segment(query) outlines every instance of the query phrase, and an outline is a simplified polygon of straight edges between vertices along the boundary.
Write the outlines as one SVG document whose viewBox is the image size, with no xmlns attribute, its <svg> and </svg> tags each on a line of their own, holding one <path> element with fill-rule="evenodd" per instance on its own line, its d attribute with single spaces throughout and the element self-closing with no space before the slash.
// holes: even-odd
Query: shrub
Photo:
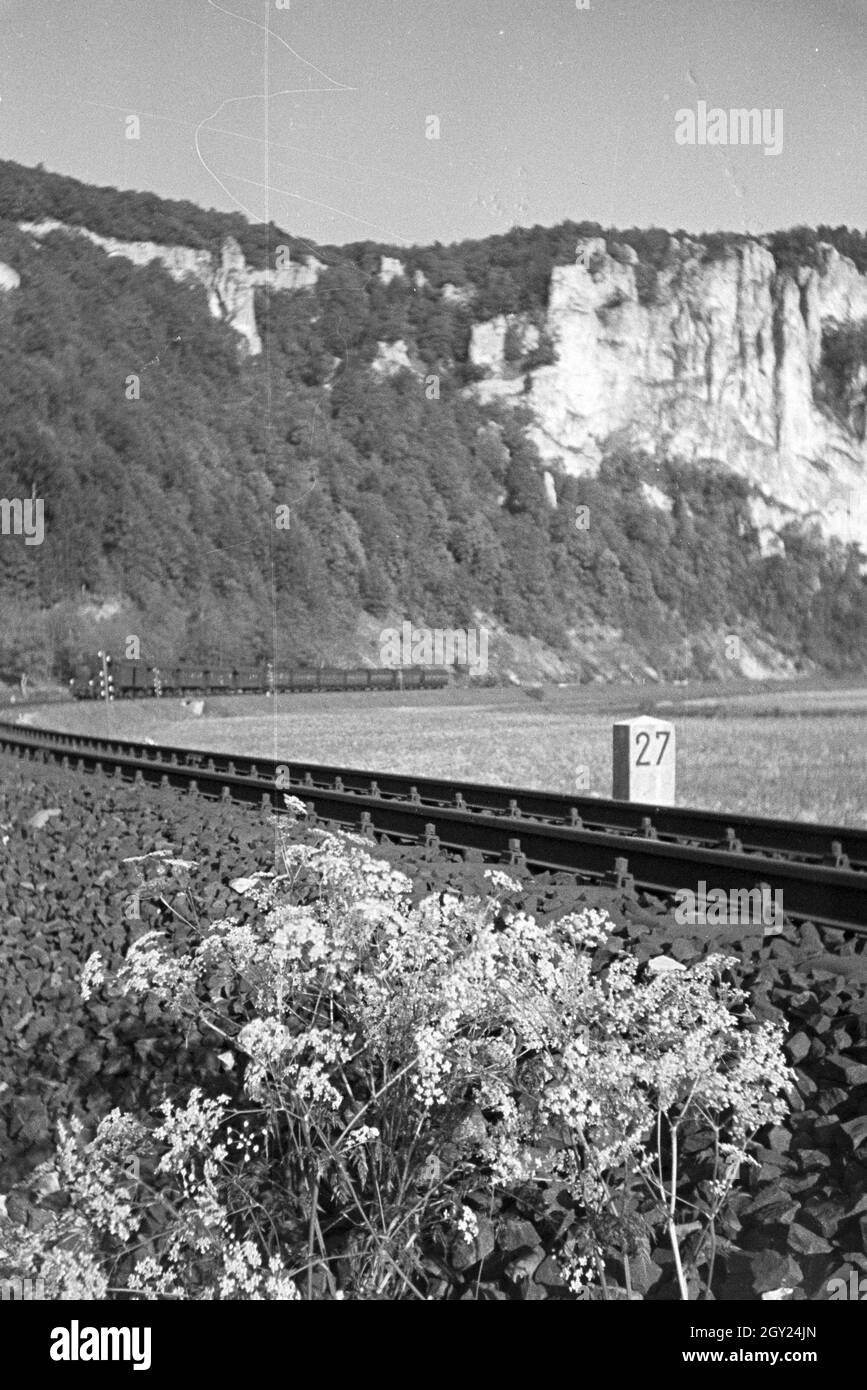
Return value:
<svg viewBox="0 0 867 1390">
<path fill-rule="evenodd" d="M 522 357 L 522 335 L 521 330 L 516 322 L 510 322 L 507 327 L 504 339 L 503 356 L 506 363 L 512 365 L 518 363 Z"/>
<path fill-rule="evenodd" d="M 860 371 L 867 363 L 867 319 L 854 323 L 844 324 L 830 323 L 823 327 L 820 371 L 818 385 L 830 404 L 840 407 L 845 406 Z"/>
<path fill-rule="evenodd" d="M 658 272 L 656 268 L 639 262 L 634 268 L 635 272 L 635 278 L 638 301 L 641 306 L 647 308 L 651 307 L 657 303 L 658 279 Z"/>
<path fill-rule="evenodd" d="M 541 367 L 553 365 L 557 362 L 557 354 L 552 340 L 546 332 L 542 332 L 537 346 L 526 353 L 521 360 L 520 369 L 525 372 L 529 372 Z"/>
<path fill-rule="evenodd" d="M 447 892 L 422 896 L 361 837 L 312 830 L 283 835 L 277 872 L 235 881 L 233 887 L 257 905 L 253 920 L 224 919 L 198 933 L 188 921 L 177 941 L 145 931 L 111 979 L 93 954 L 82 972 L 82 995 L 108 988 L 137 999 L 146 1017 L 172 1021 L 181 1036 L 204 1030 L 221 1038 L 228 1095 L 206 1096 L 200 1087 L 165 1099 L 159 1124 L 114 1110 L 89 1139 L 77 1120 L 62 1126 L 56 1154 L 36 1175 L 43 1209 L 25 1226 L 6 1220 L 0 1228 L 0 1275 L 42 1279 L 48 1298 L 438 1298 L 458 1296 L 462 1271 L 476 1266 L 475 1298 L 491 1274 L 520 1287 L 545 1258 L 540 1229 L 566 1297 L 637 1297 L 631 1272 L 657 1230 L 671 1243 L 680 1297 L 691 1297 L 712 1281 L 715 1229 L 758 1128 L 783 1116 L 789 1076 L 779 1027 L 751 1019 L 743 992 L 727 982 L 728 960 L 714 955 L 688 968 L 661 957 L 646 968 L 608 942 L 614 925 L 602 911 L 573 912 L 545 926 L 500 904 L 514 885 L 500 870 L 487 869 L 488 896 L 460 898 Z M 535 1210 L 535 1224 L 514 1219 L 516 1201 Z M 191 865 L 172 860 L 172 874 L 181 877 Z"/>
</svg>

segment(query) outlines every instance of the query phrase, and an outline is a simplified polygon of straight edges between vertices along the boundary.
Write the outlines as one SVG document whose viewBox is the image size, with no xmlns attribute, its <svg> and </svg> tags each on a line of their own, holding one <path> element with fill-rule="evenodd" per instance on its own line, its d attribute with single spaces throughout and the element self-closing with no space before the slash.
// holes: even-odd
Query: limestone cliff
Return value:
<svg viewBox="0 0 867 1390">
<path fill-rule="evenodd" d="M 506 398 L 529 407 L 533 421 L 530 432 L 548 467 L 578 474 L 594 470 L 605 447 L 620 442 L 649 452 L 732 469 L 759 487 L 765 503 L 757 502 L 763 526 L 792 514 L 815 519 L 826 533 L 867 543 L 867 460 L 862 397 L 861 420 L 844 420 L 818 405 L 815 394 L 824 325 L 867 321 L 867 278 L 832 247 L 822 243 L 819 267 L 799 269 L 797 279 L 778 273 L 773 256 L 760 239 L 733 246 L 723 258 L 707 260 L 696 243 L 672 240 L 671 264 L 660 272 L 651 302 L 640 302 L 634 257 L 608 254 L 602 238 L 579 243 L 577 264 L 554 267 L 543 328 L 554 349 L 554 363 L 525 372 L 505 360 L 506 333 L 511 325 L 525 350 L 538 342 L 538 327 L 517 316 L 504 316 L 473 328 L 469 359 L 488 373 L 475 389 L 482 399 Z"/>
<path fill-rule="evenodd" d="M 670 256 L 648 294 L 645 268 L 630 247 L 588 237 L 577 243 L 575 264 L 554 266 L 545 311 L 535 316 L 506 315 L 472 326 L 469 360 L 486 375 L 472 388 L 482 400 L 502 399 L 530 408 L 532 437 L 543 458 L 548 499 L 556 506 L 554 472 L 580 474 L 595 470 L 605 450 L 619 443 L 654 454 L 734 470 L 756 486 L 753 514 L 765 548 L 774 549 L 778 528 L 792 517 L 815 520 L 824 532 L 867 545 L 867 440 L 864 369 L 851 385 L 845 410 L 831 410 L 821 394 L 822 334 L 829 326 L 867 323 L 867 277 L 828 243 L 819 243 L 818 265 L 781 274 L 763 237 L 736 242 L 711 258 L 698 241 L 670 238 Z M 141 266 L 157 260 L 178 281 L 193 279 L 205 286 L 210 312 L 237 332 L 252 357 L 263 351 L 255 315 L 255 288 L 292 292 L 315 285 L 325 265 L 313 255 L 276 269 L 251 270 L 234 238 L 224 239 L 218 259 L 205 250 L 145 241 L 127 242 L 49 219 L 18 224 L 36 239 L 61 229 Z M 400 341 L 379 344 L 373 371 L 384 376 L 417 368 L 415 345 Z M 409 280 L 402 260 L 383 255 L 377 279 L 383 286 L 402 280 L 412 294 L 429 283 L 418 269 Z M 440 291 L 443 301 L 472 308 L 473 288 L 445 283 Z M 0 290 L 18 287 L 16 272 L 0 272 Z M 521 357 L 539 358 L 551 364 L 523 367 Z"/>
<path fill-rule="evenodd" d="M 20 276 L 16 270 L 12 267 L 3 262 L 0 262 L 0 290 L 6 292 L 20 287 Z"/>
<path fill-rule="evenodd" d="M 206 288 L 210 312 L 214 317 L 225 321 L 242 337 L 250 354 L 259 355 L 263 349 L 256 322 L 254 297 L 256 287 L 266 287 L 276 290 L 295 290 L 313 286 L 324 266 L 314 257 L 308 256 L 303 264 L 293 262 L 276 269 L 250 270 L 235 238 L 227 237 L 222 244 L 219 263 L 209 252 L 185 246 L 167 246 L 148 241 L 128 242 L 96 234 L 85 228 L 70 226 L 53 219 L 18 223 L 21 230 L 39 238 L 57 230 L 83 236 L 112 256 L 121 256 L 139 266 L 158 260 L 175 280 L 196 279 Z"/>
</svg>

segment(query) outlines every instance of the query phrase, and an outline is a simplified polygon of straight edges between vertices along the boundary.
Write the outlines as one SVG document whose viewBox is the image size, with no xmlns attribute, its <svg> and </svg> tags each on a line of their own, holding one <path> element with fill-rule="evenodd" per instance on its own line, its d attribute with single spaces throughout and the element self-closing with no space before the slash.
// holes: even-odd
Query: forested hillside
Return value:
<svg viewBox="0 0 867 1390">
<path fill-rule="evenodd" d="M 673 677 L 701 669 L 698 633 L 760 631 L 782 653 L 840 670 L 867 662 L 867 605 L 856 553 L 792 531 L 784 534 L 785 554 L 763 555 L 749 514 L 747 485 L 730 475 L 613 453 L 594 480 L 557 477 L 554 508 L 519 413 L 481 405 L 467 395 L 470 323 L 497 313 L 542 308 L 552 265 L 573 259 L 576 233 L 602 230 L 577 222 L 444 248 L 312 247 L 283 230 L 143 194 L 119 193 L 0 163 L 0 259 L 19 273 L 21 286 L 0 294 L 0 497 L 45 499 L 45 543 L 28 547 L 21 536 L 0 536 L 0 667 L 48 671 L 84 650 L 139 634 L 145 655 L 161 662 L 183 656 L 338 662 L 365 657 L 357 636 L 360 615 L 450 627 L 474 623 L 479 613 L 515 634 L 539 637 L 583 668 L 579 632 L 595 623 L 622 630 L 640 660 Z M 256 317 L 266 351 L 245 360 L 232 329 L 210 316 L 203 288 L 179 285 L 155 264 L 142 268 L 59 231 L 38 243 L 16 224 L 49 217 L 127 240 L 147 239 L 217 251 L 226 235 L 237 238 L 251 266 L 266 266 L 277 244 L 315 255 L 328 266 L 310 290 L 257 294 Z M 773 241 L 774 256 L 808 256 L 818 234 L 867 259 L 861 234 L 823 229 L 782 234 Z M 669 241 L 666 232 L 603 233 L 637 250 L 647 294 Z M 379 342 L 405 341 L 414 367 L 390 376 L 370 370 Z M 381 254 L 401 255 L 407 275 L 381 282 Z M 670 514 L 646 500 L 642 479 L 676 499 Z M 274 524 L 279 506 L 291 508 L 288 530 Z M 576 528 L 577 507 L 589 507 L 587 530 Z M 443 296 L 447 282 L 473 294 Z"/>
</svg>

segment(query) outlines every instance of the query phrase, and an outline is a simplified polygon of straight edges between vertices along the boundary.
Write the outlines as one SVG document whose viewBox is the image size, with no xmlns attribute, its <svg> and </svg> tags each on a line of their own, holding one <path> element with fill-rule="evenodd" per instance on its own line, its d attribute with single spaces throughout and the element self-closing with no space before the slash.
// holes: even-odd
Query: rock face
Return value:
<svg viewBox="0 0 867 1390">
<path fill-rule="evenodd" d="M 417 365 L 411 360 L 406 343 L 402 338 L 393 342 L 377 341 L 377 355 L 371 365 L 371 370 L 380 375 L 392 376 L 403 370 L 412 371 L 416 376 L 420 375 Z"/>
<path fill-rule="evenodd" d="M 404 276 L 405 272 L 404 264 L 397 258 L 383 256 L 381 259 L 381 265 L 379 275 L 380 282 L 387 285 L 395 278 Z"/>
<path fill-rule="evenodd" d="M 638 298 L 643 268 L 630 247 L 585 237 L 576 246 L 576 264 L 554 267 L 544 319 L 505 314 L 472 327 L 469 357 L 486 376 L 471 388 L 482 400 L 503 399 L 530 408 L 530 432 L 545 465 L 547 497 L 556 504 L 553 474 L 594 472 L 606 448 L 618 443 L 649 453 L 736 471 L 754 485 L 753 516 L 763 547 L 773 551 L 785 520 L 813 519 L 825 533 L 867 545 L 867 369 L 850 384 L 845 415 L 822 408 L 816 391 L 824 326 L 867 322 L 867 277 L 830 245 L 820 244 L 819 266 L 781 274 L 761 237 L 733 245 L 718 259 L 705 259 L 702 246 L 688 238 L 670 239 L 670 256 L 651 297 Z M 255 315 L 255 289 L 293 292 L 314 286 L 325 265 L 313 256 L 265 270 L 251 270 L 234 238 L 225 239 L 219 257 L 191 247 L 122 241 L 48 219 L 18 225 L 37 239 L 59 229 L 142 266 L 156 260 L 178 281 L 195 279 L 205 287 L 211 314 L 235 329 L 250 356 L 263 351 Z M 382 376 L 419 368 L 405 342 L 381 343 L 372 369 Z M 544 340 L 553 346 L 554 364 L 523 369 L 520 360 Z M 383 285 L 407 275 L 402 260 L 384 256 L 378 276 Z M 470 307 L 475 296 L 472 288 L 444 284 L 442 299 Z M 18 272 L 0 263 L 0 291 L 18 288 Z M 411 281 L 416 290 L 428 283 L 418 270 Z"/>
<path fill-rule="evenodd" d="M 3 262 L 0 262 L 0 291 L 7 292 L 20 287 L 20 277 L 18 273 L 14 268 Z"/>
<path fill-rule="evenodd" d="M 219 263 L 208 251 L 182 246 L 167 246 L 148 241 L 128 242 L 94 233 L 85 228 L 73 227 L 53 219 L 46 219 L 38 223 L 20 222 L 19 229 L 39 238 L 57 230 L 84 237 L 113 256 L 121 256 L 137 265 L 159 261 L 174 280 L 196 279 L 206 288 L 211 315 L 229 324 L 242 338 L 250 355 L 261 354 L 262 344 L 255 320 L 255 288 L 265 287 L 275 290 L 298 290 L 314 285 L 324 265 L 314 257 L 308 256 L 304 263 L 290 263 L 279 268 L 254 271 L 248 267 L 240 247 L 234 238 L 229 237 L 223 242 Z"/>
<path fill-rule="evenodd" d="M 482 399 L 514 398 L 533 412 L 531 435 L 547 465 L 575 475 L 594 471 L 606 446 L 618 441 L 654 454 L 719 465 L 743 475 L 761 490 L 766 507 L 779 518 L 785 512 L 816 520 L 826 533 L 867 543 L 867 447 L 863 423 L 848 426 L 819 407 L 813 397 L 824 325 L 867 321 L 867 278 L 831 246 L 822 244 L 819 268 L 801 268 L 796 279 L 778 272 L 771 252 L 757 239 L 732 248 L 723 259 L 704 261 L 695 242 L 673 242 L 672 264 L 660 273 L 652 303 L 639 303 L 634 259 L 621 247 L 610 257 L 601 238 L 579 244 L 577 264 L 554 267 L 544 330 L 554 345 L 557 361 L 530 372 L 530 386 L 503 358 L 507 327 L 527 327 L 520 316 L 502 317 L 473 327 L 469 359 L 488 373 L 474 388 Z"/>
</svg>

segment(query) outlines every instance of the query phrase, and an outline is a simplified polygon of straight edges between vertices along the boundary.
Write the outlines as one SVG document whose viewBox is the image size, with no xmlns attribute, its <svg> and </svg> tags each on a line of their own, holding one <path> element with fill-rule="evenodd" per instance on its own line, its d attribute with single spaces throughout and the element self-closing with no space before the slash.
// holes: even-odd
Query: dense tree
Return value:
<svg viewBox="0 0 867 1390">
<path fill-rule="evenodd" d="M 323 663 L 350 652 L 358 613 L 459 627 L 479 608 L 515 631 L 562 644 L 566 631 L 589 618 L 623 627 L 638 647 L 679 646 L 692 630 L 751 620 L 792 653 L 840 669 L 867 660 L 867 603 L 857 553 L 791 529 L 782 555 L 763 557 L 749 517 L 749 489 L 739 478 L 620 452 L 605 460 L 597 478 L 556 477 L 557 507 L 552 509 L 522 416 L 464 395 L 471 323 L 493 312 L 521 312 L 540 322 L 552 267 L 573 261 L 578 236 L 601 236 L 630 245 L 653 276 L 673 253 L 668 233 L 604 230 L 592 222 L 518 230 L 482 242 L 403 250 L 368 242 L 342 248 L 310 248 L 279 229 L 145 195 L 91 188 L 69 179 L 0 162 L 0 256 L 21 274 L 21 292 L 0 296 L 0 497 L 45 499 L 45 540 L 36 548 L 17 536 L 0 536 L 0 665 L 59 666 L 79 653 L 138 634 L 149 661 L 278 658 Z M 234 332 L 211 317 L 202 288 L 177 285 L 158 264 L 140 268 L 60 231 L 40 247 L 15 224 L 50 216 L 103 233 L 218 249 L 225 235 L 237 236 L 252 263 L 267 264 L 276 244 L 316 253 L 329 267 L 314 288 L 291 295 L 258 294 L 256 312 L 268 352 L 244 361 Z M 378 341 L 400 338 L 424 370 L 382 378 L 369 371 Z M 843 378 L 862 361 L 860 337 L 826 341 L 826 370 Z M 816 237 L 799 233 L 773 242 L 776 256 L 812 256 Z M 382 254 L 399 255 L 407 271 L 385 286 L 377 276 Z M 859 255 L 859 233 L 819 228 L 824 238 Z M 652 482 L 674 501 L 670 515 L 648 501 L 642 482 Z M 726 253 L 726 237 L 706 240 L 708 255 Z M 447 282 L 465 291 L 464 302 L 437 292 Z M 588 508 L 589 529 L 575 527 L 578 506 Z M 275 524 L 279 505 L 289 509 L 288 528 Z M 123 605 L 108 617 L 106 599 Z"/>
</svg>

